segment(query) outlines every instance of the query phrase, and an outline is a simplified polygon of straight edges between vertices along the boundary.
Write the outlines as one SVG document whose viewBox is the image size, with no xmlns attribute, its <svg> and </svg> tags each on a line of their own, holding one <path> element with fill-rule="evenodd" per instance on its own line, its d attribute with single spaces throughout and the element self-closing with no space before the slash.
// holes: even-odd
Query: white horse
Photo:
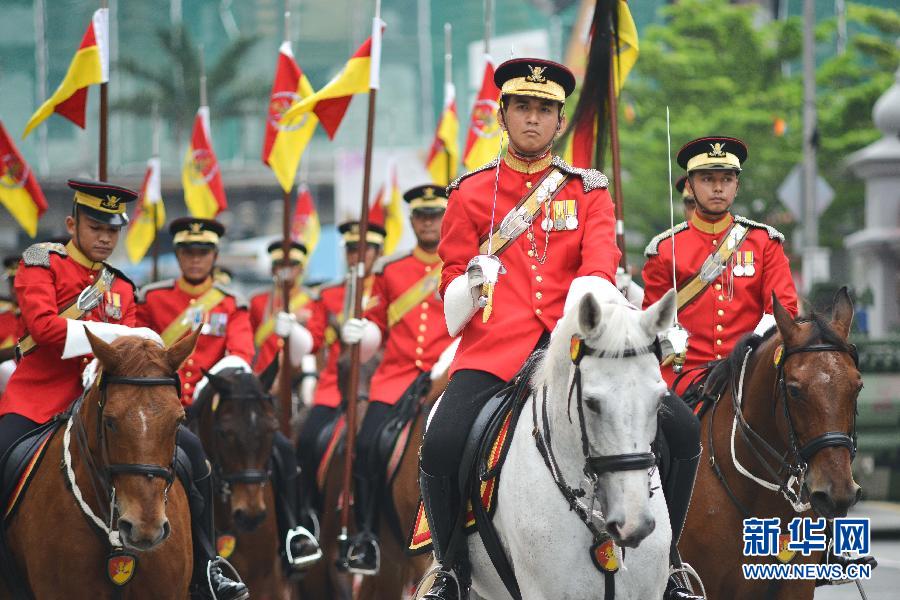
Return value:
<svg viewBox="0 0 900 600">
<path fill-rule="evenodd" d="M 618 547 L 616 552 L 622 566 L 615 576 L 615 599 L 661 600 L 668 576 L 671 528 L 657 470 L 647 467 L 646 459 L 657 430 L 657 416 L 666 388 L 652 347 L 657 335 L 672 325 L 676 297 L 671 291 L 645 312 L 637 310 L 604 290 L 585 294 L 559 321 L 532 380 L 535 392 L 525 405 L 515 430 L 498 489 L 498 505 L 493 521 L 516 576 L 523 600 L 604 598 L 604 574 L 594 566 L 589 551 L 594 539 L 586 524 L 571 509 L 535 444 L 533 413 L 536 407 L 537 427 L 541 430 L 544 398 L 552 450 L 561 480 L 572 488 L 585 490 L 579 501 L 595 527 L 608 533 Z M 510 597 L 490 561 L 478 534 L 469 537 L 473 597 L 498 600 Z M 579 363 L 584 427 L 580 427 L 577 386 L 568 397 L 577 368 L 569 350 L 573 335 L 581 338 L 585 354 Z M 607 461 L 587 460 L 583 452 L 582 431 L 586 432 L 590 458 L 607 457 Z M 586 463 L 594 465 L 599 473 L 592 480 L 583 475 Z"/>
</svg>

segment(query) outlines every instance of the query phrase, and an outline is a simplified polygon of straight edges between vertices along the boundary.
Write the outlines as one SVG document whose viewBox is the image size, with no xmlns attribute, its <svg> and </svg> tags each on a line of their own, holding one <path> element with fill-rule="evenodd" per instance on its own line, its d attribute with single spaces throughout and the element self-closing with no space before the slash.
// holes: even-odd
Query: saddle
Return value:
<svg viewBox="0 0 900 600">
<path fill-rule="evenodd" d="M 62 420 L 53 419 L 19 438 L 0 461 L 0 505 L 4 509 L 3 519 L 4 523 L 9 521 L 12 517 L 31 480 L 31 476 L 40 464 L 43 458 L 48 443 L 63 422 Z"/>
<path fill-rule="evenodd" d="M 512 381 L 487 402 L 478 415 L 468 435 L 459 469 L 458 484 L 463 498 L 469 498 L 463 528 L 466 535 L 479 530 L 493 560 L 492 546 L 503 552 L 491 520 L 496 508 L 496 491 L 503 464 L 512 439 L 510 433 L 514 431 L 523 406 L 530 393 L 530 378 L 534 363 L 530 359 Z M 419 506 L 407 547 L 407 554 L 413 556 L 432 551 L 431 535 L 424 509 L 424 504 L 420 498 Z"/>
</svg>

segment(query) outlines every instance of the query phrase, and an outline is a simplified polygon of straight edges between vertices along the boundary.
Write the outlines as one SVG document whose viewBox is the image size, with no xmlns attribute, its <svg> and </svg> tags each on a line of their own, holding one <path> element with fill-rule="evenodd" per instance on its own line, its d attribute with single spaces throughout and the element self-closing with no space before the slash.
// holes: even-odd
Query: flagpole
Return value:
<svg viewBox="0 0 900 600">
<path fill-rule="evenodd" d="M 104 82 L 100 84 L 99 125 L 99 145 L 98 168 L 98 177 L 100 181 L 106 181 L 107 177 L 107 156 L 108 152 L 107 143 L 108 115 L 108 83 Z M 107 0 L 101 0 L 100 4 L 100 8 L 107 8 Z"/>
<path fill-rule="evenodd" d="M 290 299 L 293 282 L 290 273 L 289 260 L 291 244 L 290 233 L 290 205 L 291 189 L 283 191 L 282 246 L 282 262 L 277 268 L 281 285 L 282 310 L 290 313 Z M 292 410 L 292 392 L 291 388 L 292 376 L 292 368 L 289 343 L 284 343 L 282 350 L 282 363 L 279 375 L 279 394 L 281 421 L 280 425 L 282 433 L 290 440 L 292 436 L 291 426 Z M 285 0 L 284 25 L 284 40 L 290 43 L 290 21 L 289 0 Z"/>
<path fill-rule="evenodd" d="M 153 205 L 153 225 L 154 237 L 152 245 L 152 281 L 159 281 L 159 223 L 158 219 L 159 213 L 159 206 L 161 199 L 157 198 Z M 154 101 L 153 108 L 153 123 L 152 146 L 152 154 L 154 158 L 158 158 L 160 150 L 160 124 L 158 103 Z"/>
<path fill-rule="evenodd" d="M 484 42 L 484 53 L 486 56 L 490 54 L 490 43 L 492 35 L 493 25 L 493 4 L 492 0 L 484 0 L 484 21 L 485 25 Z"/>
<path fill-rule="evenodd" d="M 445 48 L 444 61 L 445 74 L 444 83 L 444 106 L 442 113 L 446 110 L 447 97 L 449 88 L 452 83 L 452 25 L 449 23 L 444 23 L 444 44 Z M 448 186 L 452 179 L 451 175 L 453 167 L 451 163 L 452 159 L 449 149 L 445 143 L 443 150 L 446 156 L 446 175 Z M 443 119 L 443 113 L 440 118 Z M 440 127 L 440 121 L 438 126 Z"/>
<path fill-rule="evenodd" d="M 608 91 L 608 100 L 610 124 L 610 148 L 612 156 L 614 202 L 616 221 L 615 229 L 616 233 L 616 242 L 621 254 L 619 267 L 623 272 L 627 272 L 627 260 L 624 230 L 624 221 L 619 139 L 618 132 L 618 116 L 615 73 L 615 64 L 618 52 L 618 35 L 617 26 L 614 26 L 611 36 L 613 47 L 610 52 Z M 617 9 L 613 7 L 612 23 L 617 23 L 615 12 Z"/>
<path fill-rule="evenodd" d="M 367 245 L 369 206 L 376 99 L 379 82 L 371 77 L 371 69 L 368 105 L 363 184 L 359 228 L 358 259 L 350 274 L 350 289 L 355 292 L 353 300 L 353 317 L 361 318 Z M 361 361 L 359 343 L 350 345 L 350 370 L 348 388 L 346 421 L 347 425 L 346 444 L 344 454 L 343 490 L 341 508 L 340 534 L 338 538 L 340 563 L 347 555 L 349 540 L 348 536 L 351 510 L 349 501 L 352 494 L 352 470 L 356 436 L 357 420 L 357 407 Z M 376 0 L 375 16 L 373 22 L 371 59 L 373 70 L 380 68 L 381 41 L 380 22 L 381 0 Z M 346 570 L 348 566 L 344 560 L 338 567 Z"/>
</svg>

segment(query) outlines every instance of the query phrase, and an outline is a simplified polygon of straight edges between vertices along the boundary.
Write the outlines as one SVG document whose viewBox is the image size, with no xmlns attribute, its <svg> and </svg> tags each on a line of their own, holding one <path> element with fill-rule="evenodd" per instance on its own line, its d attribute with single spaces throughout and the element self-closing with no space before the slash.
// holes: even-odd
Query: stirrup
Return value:
<svg viewBox="0 0 900 600">
<path fill-rule="evenodd" d="M 223 565 L 227 567 L 233 577 L 229 578 L 236 583 L 244 584 L 243 580 L 238 572 L 232 564 L 224 558 L 220 556 L 216 556 L 215 558 L 208 561 L 206 571 L 207 582 L 210 596 L 213 600 L 217 600 L 218 597 L 213 586 L 212 579 L 212 575 L 211 571 L 214 566 L 222 567 Z M 245 599 L 249 599 L 249 594 L 245 589 L 245 594 L 240 598 Z"/>
<path fill-rule="evenodd" d="M 675 578 L 677 582 L 679 578 L 685 585 L 683 586 L 693 594 L 695 594 L 694 587 L 691 583 L 691 578 L 699 585 L 700 591 L 700 596 L 705 600 L 707 600 L 707 597 L 704 585 L 696 570 L 687 562 L 681 561 L 681 567 L 671 566 L 669 572 L 668 579 Z"/>
<path fill-rule="evenodd" d="M 347 568 L 347 572 L 355 575 L 372 576 L 377 574 L 380 569 L 380 558 L 381 560 L 380 545 L 376 537 L 368 533 L 362 533 L 349 541 L 346 560 Z M 360 555 L 360 546 L 364 544 L 370 544 L 375 553 L 374 568 L 364 568 L 352 565 L 356 561 Z"/>
<path fill-rule="evenodd" d="M 323 553 L 318 541 L 314 535 L 303 526 L 298 525 L 294 528 L 289 530 L 286 535 L 284 548 L 287 561 L 291 566 L 302 569 L 310 566 L 322 559 Z M 291 544 L 296 538 L 300 538 L 313 545 L 317 549 L 313 554 L 300 556 L 294 556 L 291 548 Z"/>
<path fill-rule="evenodd" d="M 418 583 L 411 597 L 417 599 L 426 597 L 420 596 L 423 585 L 429 578 L 433 576 L 431 583 L 432 587 L 437 581 L 437 577 L 441 575 L 451 580 L 455 584 L 457 591 L 457 599 L 462 599 L 462 587 L 458 577 L 453 569 L 447 569 L 442 565 L 438 563 L 426 571 Z"/>
</svg>

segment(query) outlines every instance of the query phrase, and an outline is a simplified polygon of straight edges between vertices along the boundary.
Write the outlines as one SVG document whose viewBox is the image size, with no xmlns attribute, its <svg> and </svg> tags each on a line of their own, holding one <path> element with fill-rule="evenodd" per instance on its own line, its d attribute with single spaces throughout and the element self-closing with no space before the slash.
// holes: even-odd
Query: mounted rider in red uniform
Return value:
<svg viewBox="0 0 900 600">
<path fill-rule="evenodd" d="M 371 575 L 379 571 L 377 527 L 381 500 L 384 494 L 384 469 L 381 464 L 385 457 L 378 456 L 381 433 L 392 414 L 392 409 L 422 374 L 429 372 L 451 341 L 443 321 L 443 303 L 437 295 L 442 264 L 437 252 L 443 216 L 447 205 L 446 191 L 434 185 L 424 185 L 409 190 L 403 195 L 410 208 L 410 221 L 417 243 L 413 249 L 380 259 L 375 265 L 372 295 L 363 319 L 349 319 L 342 328 L 342 339 L 346 344 L 361 343 L 361 361 L 368 361 L 379 347 L 384 347 L 383 357 L 371 380 L 368 407 L 357 438 L 354 465 L 354 493 L 358 533 L 351 539 L 346 558 L 350 572 Z"/>
<path fill-rule="evenodd" d="M 118 240 L 120 229 L 127 224 L 126 203 L 136 199 L 136 192 L 109 183 L 83 180 L 69 180 L 68 184 L 75 192 L 72 214 L 66 218 L 66 227 L 71 239 L 67 244 L 47 243 L 33 245 L 23 253 L 22 264 L 16 276 L 17 296 L 29 299 L 22 305 L 22 316 L 28 334 L 18 341 L 20 360 L 0 404 L 0 457 L 21 436 L 63 411 L 82 393 L 82 373 L 90 361 L 90 349 L 85 328 L 108 343 L 120 336 L 136 335 L 162 342 L 156 332 L 144 327 L 136 328 L 136 308 L 133 284 L 120 272 L 104 262 L 112 253 Z M 224 576 L 216 558 L 206 523 L 211 522 L 211 496 L 200 502 L 193 493 L 189 493 L 194 544 L 194 571 L 191 589 L 198 597 L 209 597 L 210 589 L 217 600 L 243 599 L 248 597 L 247 587 Z M 198 438 L 184 427 L 179 427 L 176 442 L 189 457 L 195 477 L 194 486 L 202 490 L 202 473 L 206 473 L 208 461 Z"/>
</svg>

